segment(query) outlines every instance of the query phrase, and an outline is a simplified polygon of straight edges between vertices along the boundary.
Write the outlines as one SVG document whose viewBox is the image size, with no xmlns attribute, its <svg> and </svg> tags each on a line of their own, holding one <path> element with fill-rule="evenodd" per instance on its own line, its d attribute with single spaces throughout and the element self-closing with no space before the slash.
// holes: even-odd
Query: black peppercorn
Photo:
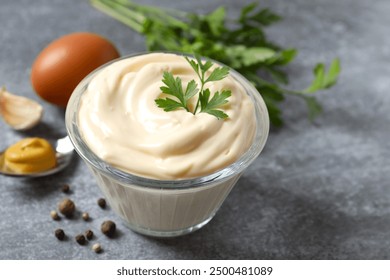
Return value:
<svg viewBox="0 0 390 280">
<path fill-rule="evenodd" d="M 65 234 L 63 230 L 61 229 L 56 229 L 55 231 L 55 235 L 58 240 L 64 240 L 65 236 Z"/>
<path fill-rule="evenodd" d="M 106 200 L 103 198 L 99 198 L 97 202 L 99 206 L 103 209 L 106 207 Z"/>
<path fill-rule="evenodd" d="M 102 233 L 109 237 L 113 237 L 115 233 L 116 229 L 116 225 L 113 221 L 107 220 L 102 223 L 101 228 Z"/>
<path fill-rule="evenodd" d="M 91 240 L 93 238 L 93 234 L 94 235 L 92 230 L 87 230 L 85 233 L 86 238 L 89 240 Z"/>
<path fill-rule="evenodd" d="M 75 205 L 73 201 L 67 198 L 66 198 L 62 200 L 59 205 L 58 208 L 60 212 L 61 213 L 67 217 L 71 217 L 73 214 L 75 210 Z"/>
<path fill-rule="evenodd" d="M 64 193 L 68 193 L 70 190 L 70 186 L 68 184 L 64 184 L 62 187 L 62 192 Z"/>
<path fill-rule="evenodd" d="M 76 236 L 75 239 L 78 244 L 83 245 L 86 243 L 86 239 L 85 239 L 84 235 L 80 234 Z"/>
</svg>

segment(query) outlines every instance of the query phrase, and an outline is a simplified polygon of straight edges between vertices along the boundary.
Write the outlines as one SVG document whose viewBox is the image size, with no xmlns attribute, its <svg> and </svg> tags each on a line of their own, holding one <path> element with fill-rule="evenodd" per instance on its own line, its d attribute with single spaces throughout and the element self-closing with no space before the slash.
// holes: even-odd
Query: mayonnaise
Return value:
<svg viewBox="0 0 390 280">
<path fill-rule="evenodd" d="M 168 71 L 181 78 L 184 86 L 193 78 L 200 85 L 198 77 L 187 61 L 181 56 L 173 54 L 152 53 L 121 60 L 113 63 L 96 74 L 82 97 L 78 115 L 79 129 L 90 149 L 100 158 L 118 168 L 132 174 L 155 179 L 169 180 L 184 179 L 207 175 L 223 168 L 237 160 L 252 144 L 256 128 L 254 107 L 250 98 L 240 84 L 230 76 L 220 81 L 207 83 L 205 88 L 210 88 L 211 93 L 229 88 L 232 93 L 223 109 L 229 118 L 222 120 L 206 113 L 193 114 L 182 109 L 166 112 L 155 104 L 155 99 L 163 97 L 160 89 L 164 71 Z M 191 102 L 196 103 L 196 95 Z"/>
</svg>

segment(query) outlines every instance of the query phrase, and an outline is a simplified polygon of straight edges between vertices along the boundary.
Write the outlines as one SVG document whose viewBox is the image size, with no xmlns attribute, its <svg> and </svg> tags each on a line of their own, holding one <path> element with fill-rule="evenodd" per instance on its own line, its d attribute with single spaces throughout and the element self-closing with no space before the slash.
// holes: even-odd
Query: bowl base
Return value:
<svg viewBox="0 0 390 280">
<path fill-rule="evenodd" d="M 153 237 L 166 238 L 172 237 L 176 237 L 186 235 L 198 230 L 204 226 L 214 217 L 215 213 L 212 214 L 212 215 L 202 222 L 187 228 L 177 230 L 165 231 L 160 231 L 146 228 L 138 227 L 129 223 L 125 221 L 123 221 L 126 226 L 133 231 L 140 234 Z"/>
</svg>

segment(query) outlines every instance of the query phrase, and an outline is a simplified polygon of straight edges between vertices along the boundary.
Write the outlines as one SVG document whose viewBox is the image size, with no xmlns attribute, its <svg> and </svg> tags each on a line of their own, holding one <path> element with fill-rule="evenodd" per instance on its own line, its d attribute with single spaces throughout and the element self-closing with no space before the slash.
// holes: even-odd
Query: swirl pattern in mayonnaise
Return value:
<svg viewBox="0 0 390 280">
<path fill-rule="evenodd" d="M 120 169 L 138 176 L 164 180 L 174 180 L 192 178 L 210 174 L 227 166 L 237 160 L 252 144 L 256 130 L 256 124 L 254 108 L 252 101 L 243 88 L 233 77 L 229 76 L 222 80 L 206 84 L 212 93 L 226 89 L 230 89 L 232 93 L 228 103 L 224 105 L 223 110 L 230 117 L 222 121 L 206 113 L 193 114 L 182 109 L 166 112 L 155 104 L 155 99 L 163 97 L 161 91 L 163 72 L 168 71 L 181 78 L 184 86 L 193 78 L 200 85 L 199 79 L 184 57 L 176 54 L 150 53 L 117 61 L 104 68 L 95 75 L 82 97 L 78 115 L 79 129 L 83 138 L 92 151 L 103 160 Z M 196 103 L 196 95 L 191 102 Z"/>
</svg>

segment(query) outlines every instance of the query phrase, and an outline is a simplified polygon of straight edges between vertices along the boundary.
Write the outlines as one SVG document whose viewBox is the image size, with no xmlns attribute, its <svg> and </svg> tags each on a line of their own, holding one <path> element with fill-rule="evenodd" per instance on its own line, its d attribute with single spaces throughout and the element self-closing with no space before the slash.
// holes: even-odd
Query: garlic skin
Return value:
<svg viewBox="0 0 390 280">
<path fill-rule="evenodd" d="M 25 130 L 29 129 L 33 127 L 39 123 L 42 117 L 43 113 L 43 107 L 36 102 L 30 99 L 25 97 L 12 94 L 3 87 L 0 90 L 0 114 L 6 123 L 14 129 L 17 130 Z"/>
</svg>

